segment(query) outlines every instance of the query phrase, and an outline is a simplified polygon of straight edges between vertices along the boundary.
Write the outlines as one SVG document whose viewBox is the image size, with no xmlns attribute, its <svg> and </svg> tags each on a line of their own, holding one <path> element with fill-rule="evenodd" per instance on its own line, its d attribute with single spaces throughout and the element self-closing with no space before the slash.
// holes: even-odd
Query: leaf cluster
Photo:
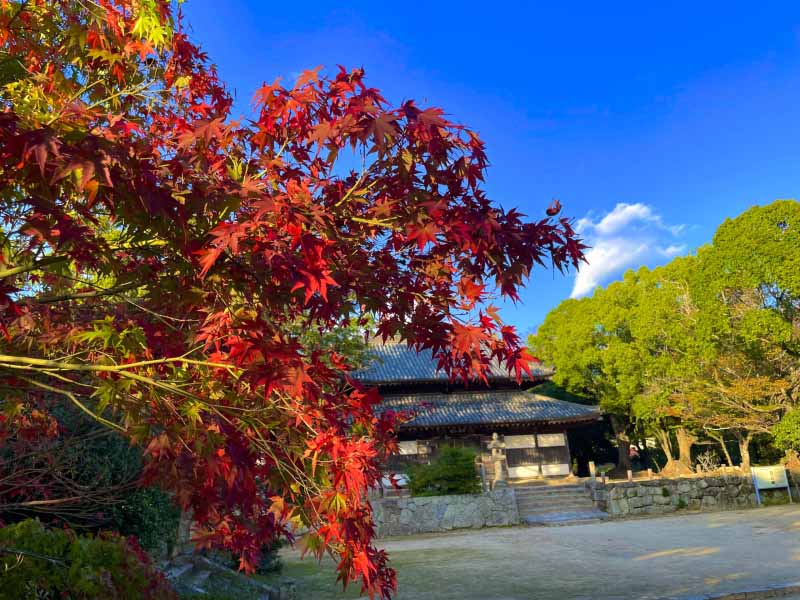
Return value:
<svg viewBox="0 0 800 600">
<path fill-rule="evenodd" d="M 237 119 L 231 114 L 232 98 L 206 55 L 189 37 L 173 4 L 164 0 L 116 0 L 112 2 L 48 0 L 0 2 L 0 327 L 0 385 L 9 392 L 1 400 L 0 440 L 21 435 L 45 436 L 45 420 L 31 418 L 45 397 L 57 397 L 143 449 L 145 480 L 166 489 L 196 520 L 199 545 L 235 552 L 248 572 L 257 566 L 260 549 L 303 529 L 306 547 L 317 555 L 334 554 L 341 582 L 360 581 L 365 593 L 389 598 L 396 583 L 385 552 L 376 548 L 367 491 L 381 480 L 380 461 L 395 448 L 396 419 L 389 413 L 375 414 L 379 395 L 353 381 L 349 373 L 368 357 L 348 329 L 357 329 L 368 338 L 395 338 L 417 349 L 431 349 L 439 367 L 456 379 L 480 381 L 497 362 L 519 377 L 530 368 L 532 357 L 492 304 L 500 297 L 514 300 L 537 264 L 566 270 L 582 261 L 584 245 L 556 204 L 536 220 L 491 202 L 482 187 L 488 160 L 481 137 L 437 109 L 408 101 L 393 106 L 367 82 L 363 70 L 308 71 L 288 86 L 276 80 L 255 91 L 253 119 Z"/>
</svg>

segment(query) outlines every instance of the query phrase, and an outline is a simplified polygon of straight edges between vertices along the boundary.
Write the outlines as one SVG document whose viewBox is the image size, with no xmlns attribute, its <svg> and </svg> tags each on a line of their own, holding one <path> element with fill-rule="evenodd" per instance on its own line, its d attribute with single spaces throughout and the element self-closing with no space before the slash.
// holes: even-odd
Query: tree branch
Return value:
<svg viewBox="0 0 800 600">
<path fill-rule="evenodd" d="M 65 560 L 50 556 L 45 555 L 30 551 L 4 547 L 0 547 L 0 554 L 12 554 L 18 556 L 25 556 L 42 560 L 44 560 L 53 564 L 66 567 L 67 561 Z"/>
<path fill-rule="evenodd" d="M 68 257 L 64 256 L 51 256 L 29 265 L 20 266 L 0 271 L 0 279 L 39 269 L 45 266 L 68 260 Z"/>
<path fill-rule="evenodd" d="M 41 304 L 54 303 L 73 300 L 100 297 L 105 296 L 116 295 L 126 291 L 140 287 L 143 285 L 135 282 L 130 282 L 113 288 L 103 289 L 99 289 L 91 291 L 64 295 L 38 298 L 34 301 Z"/>
</svg>

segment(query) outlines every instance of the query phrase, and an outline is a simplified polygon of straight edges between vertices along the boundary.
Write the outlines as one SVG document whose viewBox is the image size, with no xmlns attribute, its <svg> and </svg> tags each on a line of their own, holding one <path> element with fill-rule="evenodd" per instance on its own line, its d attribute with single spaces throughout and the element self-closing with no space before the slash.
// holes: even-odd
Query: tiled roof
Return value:
<svg viewBox="0 0 800 600">
<path fill-rule="evenodd" d="M 380 410 L 416 411 L 416 417 L 403 424 L 401 428 L 431 428 L 451 426 L 525 423 L 530 422 L 573 423 L 597 420 L 600 416 L 599 408 L 555 399 L 520 390 L 499 390 L 491 391 L 390 395 L 385 395 Z"/>
<path fill-rule="evenodd" d="M 437 370 L 437 365 L 430 349 L 418 351 L 403 344 L 386 344 L 370 348 L 376 359 L 367 367 L 354 373 L 354 377 L 365 383 L 376 385 L 398 385 L 412 383 L 423 383 L 448 382 L 448 376 L 444 373 Z M 493 364 L 488 379 L 495 382 L 501 381 L 516 382 L 515 376 L 510 373 L 498 364 Z M 548 379 L 552 374 L 552 369 L 534 365 L 531 369 L 534 380 Z M 532 380 L 527 374 L 523 374 L 523 380 Z"/>
</svg>

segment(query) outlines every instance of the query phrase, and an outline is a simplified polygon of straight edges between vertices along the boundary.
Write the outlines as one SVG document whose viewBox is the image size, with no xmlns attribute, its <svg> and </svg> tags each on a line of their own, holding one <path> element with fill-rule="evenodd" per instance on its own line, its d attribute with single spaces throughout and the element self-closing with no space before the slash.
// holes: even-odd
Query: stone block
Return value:
<svg viewBox="0 0 800 600">
<path fill-rule="evenodd" d="M 612 512 L 612 514 L 622 515 L 627 514 L 630 510 L 630 506 L 628 500 L 625 498 L 621 498 L 617 500 L 613 500 L 610 505 L 610 509 Z"/>
<path fill-rule="evenodd" d="M 611 489 L 607 492 L 609 499 L 615 500 L 620 498 L 625 497 L 625 491 L 621 488 L 616 487 Z"/>
</svg>

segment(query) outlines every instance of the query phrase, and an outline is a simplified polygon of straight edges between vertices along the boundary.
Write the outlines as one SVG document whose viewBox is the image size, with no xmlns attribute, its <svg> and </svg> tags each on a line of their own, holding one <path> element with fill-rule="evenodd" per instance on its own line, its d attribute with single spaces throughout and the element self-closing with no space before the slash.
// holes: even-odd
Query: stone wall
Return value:
<svg viewBox="0 0 800 600">
<path fill-rule="evenodd" d="M 755 507 L 757 502 L 751 477 L 736 475 L 703 476 L 674 479 L 657 479 L 628 482 L 591 482 L 587 484 L 598 507 L 613 517 L 623 517 L 633 515 L 662 514 L 674 512 L 678 510 L 713 511 Z M 786 490 L 761 490 L 762 503 L 768 504 L 788 501 Z"/>
<path fill-rule="evenodd" d="M 372 500 L 378 536 L 407 535 L 447 531 L 457 529 L 517 525 L 520 521 L 515 494 L 513 488 L 503 488 L 482 494 L 418 497 L 385 498 Z"/>
</svg>

